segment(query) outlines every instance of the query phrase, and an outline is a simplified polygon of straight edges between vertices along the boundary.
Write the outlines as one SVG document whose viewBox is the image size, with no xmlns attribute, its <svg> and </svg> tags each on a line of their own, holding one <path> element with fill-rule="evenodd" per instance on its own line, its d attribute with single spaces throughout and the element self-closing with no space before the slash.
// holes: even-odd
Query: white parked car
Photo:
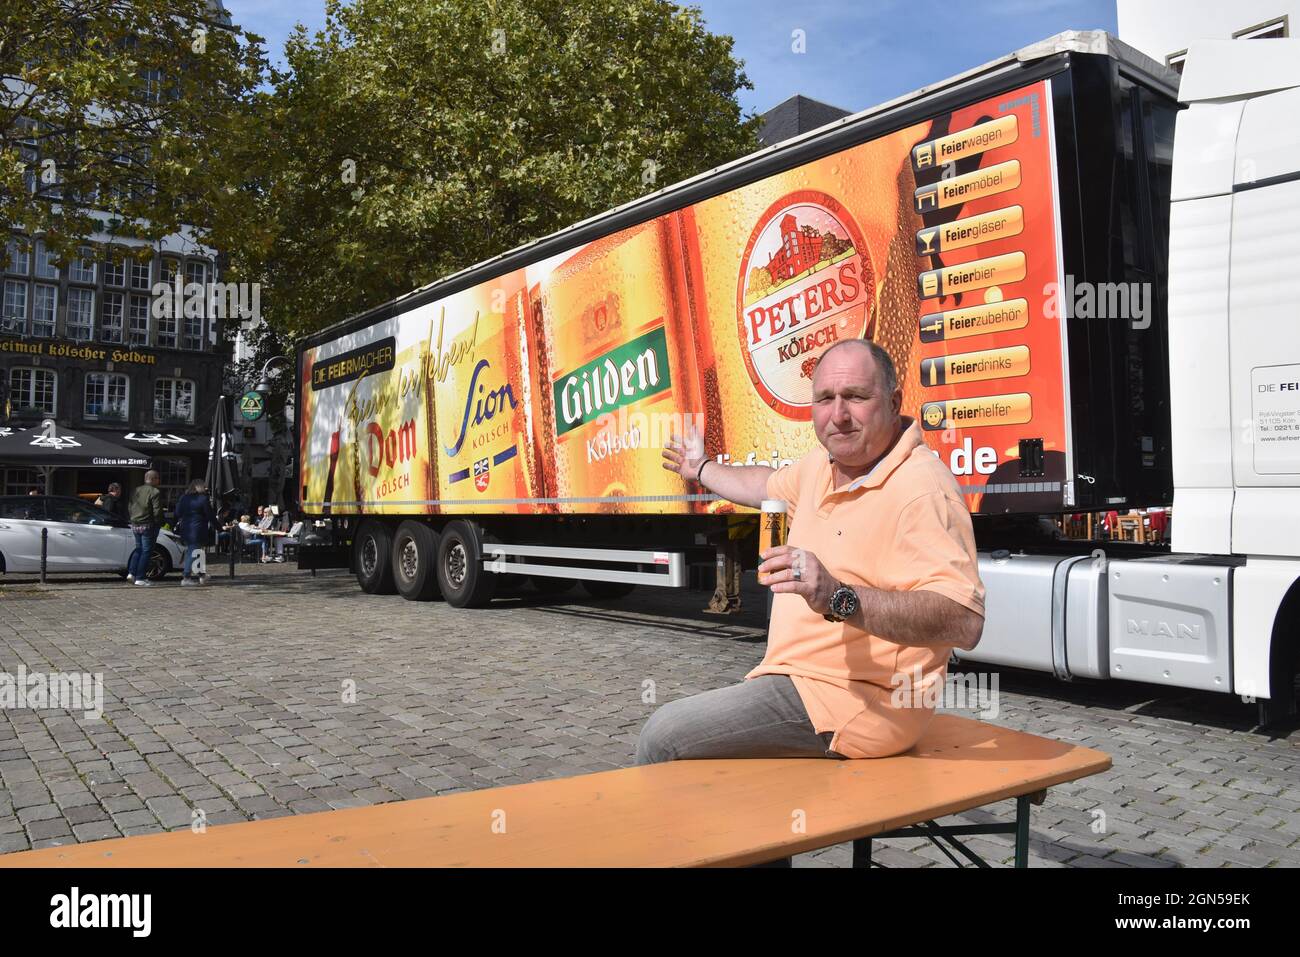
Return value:
<svg viewBox="0 0 1300 957">
<path fill-rule="evenodd" d="M 135 546 L 129 523 L 114 518 L 98 507 L 73 496 L 0 496 L 0 573 L 40 572 L 42 529 L 48 529 L 47 550 L 47 571 L 52 572 L 115 572 L 125 577 Z M 182 542 L 170 531 L 161 529 L 145 575 L 155 581 L 183 564 Z"/>
</svg>

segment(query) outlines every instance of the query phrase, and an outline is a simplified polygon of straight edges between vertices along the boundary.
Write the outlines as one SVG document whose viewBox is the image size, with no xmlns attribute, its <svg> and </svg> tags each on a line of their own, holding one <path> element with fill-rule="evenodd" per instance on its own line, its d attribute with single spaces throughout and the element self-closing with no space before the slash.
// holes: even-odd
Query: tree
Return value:
<svg viewBox="0 0 1300 957">
<path fill-rule="evenodd" d="M 252 195 L 239 188 L 259 137 L 255 134 L 257 89 L 268 75 L 259 37 L 241 34 L 213 18 L 207 0 L 27 0 L 0 5 L 0 223 L 43 239 L 64 258 L 95 231 L 153 243 L 189 224 L 196 242 L 221 244 L 230 229 L 247 230 Z"/>
<path fill-rule="evenodd" d="M 708 33 L 697 10 L 657 0 L 440 0 L 327 0 L 325 29 L 311 37 L 300 27 L 286 44 L 287 72 L 275 74 L 265 150 L 269 172 L 259 189 L 268 235 L 231 251 L 240 270 L 265 282 L 263 316 L 288 338 L 325 326 L 562 227 L 757 149 L 757 118 L 743 116 L 735 95 L 750 84 L 732 53 L 732 39 Z"/>
</svg>

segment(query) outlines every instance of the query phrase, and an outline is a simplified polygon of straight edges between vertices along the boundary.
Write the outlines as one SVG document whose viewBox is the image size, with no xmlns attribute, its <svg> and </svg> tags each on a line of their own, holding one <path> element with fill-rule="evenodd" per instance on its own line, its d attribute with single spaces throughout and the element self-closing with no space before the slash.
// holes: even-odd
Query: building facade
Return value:
<svg viewBox="0 0 1300 957">
<path fill-rule="evenodd" d="M 58 427 L 81 430 L 149 455 L 162 475 L 164 499 L 171 505 L 190 480 L 205 474 L 209 425 L 221 388 L 230 348 L 221 343 L 219 323 L 200 294 L 183 297 L 177 310 L 176 277 L 192 293 L 215 283 L 213 258 L 192 243 L 164 242 L 141 260 L 142 248 L 95 241 L 82 247 L 80 259 L 58 263 L 41 241 L 14 234 L 7 239 L 0 268 L 0 390 L 7 390 L 7 420 L 0 427 L 29 427 L 52 418 Z M 142 480 L 142 471 L 58 470 L 53 474 L 53 492 L 71 495 L 100 492 L 113 480 L 129 489 Z M 45 484 L 32 470 L 3 467 L 0 490 L 9 495 Z"/>
<path fill-rule="evenodd" d="M 1195 40 L 1216 39 L 1271 39 L 1293 37 L 1300 13 L 1300 0 L 1240 0 L 1227 4 L 1213 0 L 1118 0 L 1117 7 L 1119 38 L 1157 60 L 1180 72 L 1189 47 Z"/>
</svg>

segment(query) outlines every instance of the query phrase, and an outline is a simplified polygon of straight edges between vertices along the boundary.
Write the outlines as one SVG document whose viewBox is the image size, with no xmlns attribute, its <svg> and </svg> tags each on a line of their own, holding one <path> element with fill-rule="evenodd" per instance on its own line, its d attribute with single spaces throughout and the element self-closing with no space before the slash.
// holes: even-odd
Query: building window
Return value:
<svg viewBox="0 0 1300 957">
<path fill-rule="evenodd" d="M 204 262 L 200 261 L 188 261 L 185 267 L 186 285 L 195 284 L 202 286 L 205 282 L 206 272 L 206 266 Z"/>
<path fill-rule="evenodd" d="M 45 483 L 43 478 L 37 470 L 25 468 L 9 468 L 3 470 L 3 494 L 7 496 L 19 496 L 28 495 L 32 489 L 37 489 L 44 493 Z M 20 516 L 11 513 L 5 517 L 16 518 Z"/>
<path fill-rule="evenodd" d="M 149 300 L 146 296 L 130 295 L 129 307 L 130 345 L 148 345 L 150 327 Z"/>
<path fill-rule="evenodd" d="M 155 383 L 154 402 L 154 418 L 157 423 L 194 423 L 194 381 L 184 379 L 160 379 Z"/>
<path fill-rule="evenodd" d="M 139 74 L 141 86 L 143 102 L 154 103 L 160 102 L 162 87 L 162 71 L 156 68 L 141 70 Z"/>
<path fill-rule="evenodd" d="M 29 251 L 24 242 L 15 237 L 8 240 L 6 246 L 6 271 L 26 276 L 29 268 Z"/>
<path fill-rule="evenodd" d="M 59 278 L 59 269 L 54 260 L 54 253 L 46 247 L 43 241 L 37 240 L 35 248 L 35 275 L 39 278 L 50 278 L 55 279 Z"/>
<path fill-rule="evenodd" d="M 186 315 L 183 321 L 184 334 L 182 344 L 182 348 L 189 350 L 199 350 L 203 348 L 203 340 L 204 318 L 200 315 Z"/>
<path fill-rule="evenodd" d="M 88 373 L 86 377 L 84 407 L 84 414 L 87 419 L 108 419 L 125 421 L 128 416 L 128 396 L 129 384 L 127 375 L 107 373 Z"/>
<path fill-rule="evenodd" d="M 163 348 L 177 348 L 177 319 L 165 312 L 158 317 L 158 325 L 157 346 Z"/>
<path fill-rule="evenodd" d="M 36 144 L 38 125 L 36 121 L 27 117 L 20 117 L 14 125 L 15 137 L 19 144 L 19 156 L 20 164 L 23 168 L 24 185 L 29 193 L 35 194 L 37 190 L 37 173 L 39 154 Z"/>
<path fill-rule="evenodd" d="M 172 511 L 183 494 L 190 481 L 190 461 L 185 458 L 176 458 L 163 457 L 154 459 L 154 466 L 160 473 L 160 489 L 164 507 L 167 511 Z"/>
<path fill-rule="evenodd" d="M 155 316 L 158 321 L 157 346 L 165 348 L 176 348 L 179 320 L 176 310 L 174 283 L 179 270 L 179 264 L 177 260 L 169 258 L 163 258 L 160 263 L 160 281 L 166 284 L 166 288 L 161 296 L 154 299 Z"/>
<path fill-rule="evenodd" d="M 101 340 L 107 343 L 122 343 L 124 327 L 124 294 L 115 292 L 104 292 L 101 313 Z"/>
<path fill-rule="evenodd" d="M 183 348 L 197 350 L 203 348 L 205 329 L 207 298 L 206 277 L 206 263 L 199 261 L 188 261 L 185 266 L 187 295 L 196 292 L 200 293 L 198 315 L 187 314 L 184 320 L 184 333 Z"/>
<path fill-rule="evenodd" d="M 55 317 L 57 305 L 57 287 L 52 285 L 36 284 L 34 290 L 31 324 L 31 332 L 32 336 L 51 337 L 55 334 Z"/>
<path fill-rule="evenodd" d="M 10 390 L 11 408 L 16 413 L 56 415 L 56 376 L 53 370 L 24 367 L 17 367 L 10 370 Z"/>
<path fill-rule="evenodd" d="M 110 250 L 106 255 L 103 272 L 105 284 L 120 287 L 126 284 L 126 262 L 115 252 Z"/>
<path fill-rule="evenodd" d="M 71 261 L 69 269 L 69 278 L 73 281 L 93 284 L 96 280 L 96 263 L 94 250 L 88 247 L 82 247 L 79 251 L 79 256 Z"/>
<path fill-rule="evenodd" d="M 1289 19 L 1286 15 L 1278 18 L 1232 33 L 1232 39 L 1268 39 L 1285 38 L 1289 36 Z"/>
<path fill-rule="evenodd" d="M 0 330 L 14 334 L 25 335 L 27 331 L 27 297 L 28 287 L 27 282 L 6 280 L 4 284 L 3 304 L 0 308 Z"/>
<path fill-rule="evenodd" d="M 133 258 L 130 262 L 130 270 L 131 288 L 141 290 L 151 290 L 151 265 L 150 261 L 141 262 Z"/>
<path fill-rule="evenodd" d="M 70 338 L 77 341 L 90 341 L 93 337 L 94 291 L 77 287 L 70 287 L 68 291 L 67 331 Z"/>
</svg>

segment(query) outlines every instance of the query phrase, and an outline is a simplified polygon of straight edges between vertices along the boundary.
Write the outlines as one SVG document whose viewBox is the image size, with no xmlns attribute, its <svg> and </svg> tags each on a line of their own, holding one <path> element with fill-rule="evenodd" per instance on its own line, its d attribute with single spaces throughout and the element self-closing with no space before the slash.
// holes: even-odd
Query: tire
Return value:
<svg viewBox="0 0 1300 957">
<path fill-rule="evenodd" d="M 576 584 L 575 579 L 530 575 L 532 585 L 539 593 L 549 596 L 561 595 L 570 591 Z"/>
<path fill-rule="evenodd" d="M 588 595 L 596 599 L 613 599 L 625 597 L 636 588 L 635 584 L 623 582 L 616 582 L 585 580 L 581 583 Z"/>
<path fill-rule="evenodd" d="M 442 594 L 449 604 L 457 608 L 482 607 L 491 600 L 498 584 L 498 576 L 483 569 L 480 535 L 476 526 L 466 521 L 456 520 L 451 522 L 442 530 L 438 548 L 437 574 L 438 584 Z"/>
<path fill-rule="evenodd" d="M 173 570 L 171 559 L 166 549 L 159 545 L 155 545 L 150 556 L 150 560 L 146 569 L 145 578 L 149 581 L 158 581 L 164 579 L 169 572 Z M 128 569 L 133 566 L 138 549 L 133 549 L 128 559 Z M 128 570 L 116 572 L 125 581 Z"/>
<path fill-rule="evenodd" d="M 368 594 L 393 594 L 396 590 L 391 561 L 393 537 L 388 527 L 381 522 L 372 519 L 361 522 L 353 541 L 353 559 L 357 580 L 362 590 Z"/>
<path fill-rule="evenodd" d="M 397 591 L 402 597 L 412 601 L 431 601 L 441 597 L 435 567 L 438 555 L 439 535 L 428 526 L 418 521 L 406 520 L 399 525 L 393 537 L 391 560 L 392 573 Z"/>
</svg>

